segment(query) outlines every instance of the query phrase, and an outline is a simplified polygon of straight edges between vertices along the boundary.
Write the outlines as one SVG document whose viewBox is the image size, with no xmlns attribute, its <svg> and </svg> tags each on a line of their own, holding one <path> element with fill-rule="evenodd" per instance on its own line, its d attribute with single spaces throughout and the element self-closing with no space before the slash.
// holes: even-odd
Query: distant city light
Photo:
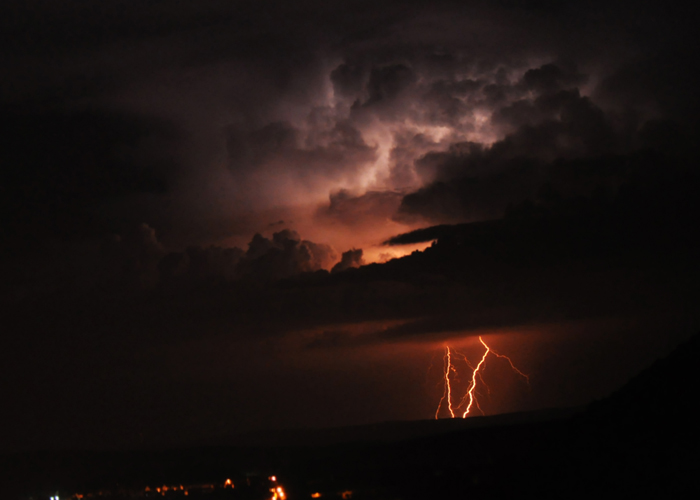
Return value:
<svg viewBox="0 0 700 500">
<path fill-rule="evenodd" d="M 75 500 L 80 500 L 86 497 L 91 498 L 98 496 L 105 499 L 120 498 L 140 498 L 154 496 L 160 497 L 181 496 L 193 496 L 198 497 L 220 491 L 225 496 L 225 491 L 236 488 L 233 479 L 227 478 L 223 482 L 198 484 L 178 485 L 144 486 L 136 491 L 123 491 L 118 492 L 102 490 L 98 492 L 76 493 L 69 497 Z M 252 493 L 245 488 L 258 488 L 261 481 L 268 486 L 271 495 L 267 500 L 287 500 L 287 494 L 284 488 L 278 481 L 276 476 L 259 476 L 252 474 L 247 476 L 245 483 L 237 483 L 244 496 Z M 59 495 L 54 495 L 47 500 L 60 500 Z"/>
<path fill-rule="evenodd" d="M 286 496 L 286 495 L 282 487 L 278 487 L 276 488 L 270 488 L 270 492 L 273 494 L 271 500 L 285 500 Z"/>
</svg>

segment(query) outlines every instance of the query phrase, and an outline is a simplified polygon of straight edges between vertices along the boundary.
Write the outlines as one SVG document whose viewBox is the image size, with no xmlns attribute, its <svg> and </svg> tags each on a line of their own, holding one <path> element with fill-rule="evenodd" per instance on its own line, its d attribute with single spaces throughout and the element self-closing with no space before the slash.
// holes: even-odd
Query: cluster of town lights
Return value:
<svg viewBox="0 0 700 500">
<path fill-rule="evenodd" d="M 350 500 L 352 497 L 353 493 L 351 490 L 347 490 L 342 492 L 338 493 L 343 500 Z M 316 498 L 320 498 L 323 496 L 320 492 L 316 492 L 311 494 L 311 498 L 316 499 Z"/>
<path fill-rule="evenodd" d="M 161 496 L 165 496 L 171 493 L 182 494 L 185 496 L 189 496 L 188 490 L 194 489 L 201 490 L 210 490 L 211 493 L 217 488 L 234 489 L 235 485 L 231 479 L 226 479 L 223 484 L 204 484 L 188 486 L 180 485 L 171 486 L 165 485 L 152 488 L 147 485 L 143 491 L 146 493 L 156 493 Z M 271 494 L 268 500 L 287 500 L 287 495 L 283 487 L 277 483 L 277 476 L 270 476 L 267 478 L 273 485 L 268 489 Z M 346 490 L 335 494 L 344 500 L 350 500 L 354 494 L 351 490 Z M 101 492 L 87 494 L 88 497 L 112 497 L 112 492 L 99 491 Z M 319 492 L 314 492 L 310 496 L 313 500 L 326 496 Z M 87 496 L 77 493 L 69 497 L 74 500 L 79 500 Z M 51 496 L 49 500 L 60 500 L 58 493 L 54 496 Z"/>
<path fill-rule="evenodd" d="M 286 500 L 286 494 L 284 490 L 281 486 L 276 486 L 269 489 L 272 494 L 271 500 Z M 269 479 L 272 482 L 276 484 L 277 480 L 276 476 L 270 476 Z"/>
<path fill-rule="evenodd" d="M 163 486 L 155 488 L 156 492 L 162 494 L 160 495 L 165 495 L 167 491 L 183 491 L 184 495 L 188 497 L 189 493 L 188 491 L 183 485 L 177 486 L 171 486 L 163 485 Z M 145 489 L 146 492 L 150 492 L 152 490 L 147 486 Z M 205 486 L 210 486 L 209 484 Z M 213 488 L 213 485 L 210 487 Z"/>
<path fill-rule="evenodd" d="M 218 489 L 234 489 L 235 485 L 231 479 L 226 479 L 223 483 L 213 484 L 181 485 L 150 487 L 147 485 L 139 496 L 143 496 L 144 492 L 148 496 L 154 495 L 166 497 L 172 494 L 179 495 L 189 496 L 192 491 L 196 497 L 198 492 L 212 493 Z M 277 483 L 277 476 L 270 476 L 266 478 L 273 484 L 269 491 L 273 494 L 268 500 L 286 500 L 287 496 L 282 486 Z M 108 491 L 101 491 L 84 494 L 77 493 L 69 497 L 74 500 L 79 500 L 85 497 L 102 497 L 111 498 L 116 493 Z M 58 495 L 51 496 L 49 500 L 60 500 Z M 250 486 L 250 478 L 246 482 Z M 122 491 L 116 495 L 123 495 Z"/>
</svg>

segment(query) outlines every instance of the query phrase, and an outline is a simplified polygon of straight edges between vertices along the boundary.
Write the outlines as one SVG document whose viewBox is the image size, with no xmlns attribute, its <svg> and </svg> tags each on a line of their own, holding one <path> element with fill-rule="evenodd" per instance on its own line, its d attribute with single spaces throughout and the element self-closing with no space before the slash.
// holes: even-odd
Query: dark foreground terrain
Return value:
<svg viewBox="0 0 700 500">
<path fill-rule="evenodd" d="M 511 498 L 526 496 L 537 498 L 584 498 L 601 495 L 628 498 L 687 498 L 700 492 L 698 447 L 700 443 L 696 407 L 700 385 L 700 335 L 695 335 L 667 357 L 652 365 L 611 396 L 580 411 L 546 412 L 472 419 L 410 422 L 303 433 L 271 434 L 265 443 L 261 436 L 242 436 L 232 445 L 150 452 L 55 452 L 6 455 L 1 459 L 2 481 L 0 496 L 5 499 L 49 499 L 53 496 L 81 498 L 237 498 L 290 500 L 315 498 L 376 499 Z M 229 478 L 235 487 L 225 484 Z"/>
</svg>

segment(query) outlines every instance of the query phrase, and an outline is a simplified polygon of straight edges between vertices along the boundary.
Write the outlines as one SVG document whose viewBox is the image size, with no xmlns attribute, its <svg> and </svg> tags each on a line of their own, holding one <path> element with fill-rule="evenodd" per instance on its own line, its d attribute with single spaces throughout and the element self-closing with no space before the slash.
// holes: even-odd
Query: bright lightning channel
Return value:
<svg viewBox="0 0 700 500">
<path fill-rule="evenodd" d="M 454 411 L 452 407 L 451 392 L 451 384 L 449 376 L 450 372 L 455 370 L 451 360 L 451 349 L 447 346 L 445 347 L 444 366 L 444 392 L 436 411 L 435 417 L 437 420 L 443 401 L 446 399 L 448 403 L 448 407 L 451 417 L 455 417 Z"/>
<path fill-rule="evenodd" d="M 467 418 L 474 406 L 483 414 L 475 393 L 478 380 L 490 392 L 489 388 L 484 381 L 480 372 L 489 354 L 507 360 L 512 370 L 525 379 L 526 382 L 529 386 L 529 377 L 517 368 L 509 357 L 498 353 L 490 348 L 479 335 L 479 341 L 486 349 L 479 362 L 474 368 L 465 355 L 456 351 L 455 354 L 461 356 L 467 365 L 472 371 L 472 376 L 466 393 L 456 408 L 460 408 L 467 404 L 461 418 Z M 457 373 L 456 368 L 452 362 L 452 350 L 446 345 L 444 359 L 444 371 L 443 375 L 444 381 L 444 390 L 443 395 L 439 402 L 435 415 L 437 420 L 444 401 L 446 400 L 451 418 L 455 418 L 454 408 L 452 402 L 452 390 L 450 376 L 452 372 Z"/>
</svg>

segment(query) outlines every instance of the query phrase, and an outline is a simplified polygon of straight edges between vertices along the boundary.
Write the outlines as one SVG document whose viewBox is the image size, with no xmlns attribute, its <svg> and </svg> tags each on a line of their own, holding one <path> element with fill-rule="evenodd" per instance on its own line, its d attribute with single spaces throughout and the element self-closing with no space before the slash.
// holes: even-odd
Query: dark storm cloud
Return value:
<svg viewBox="0 0 700 500">
<path fill-rule="evenodd" d="M 295 231 L 284 230 L 274 234 L 271 240 L 257 234 L 252 239 L 246 253 L 238 265 L 239 273 L 245 277 L 252 277 L 256 279 L 273 280 L 291 277 L 302 273 L 317 271 L 329 267 L 336 259 L 336 255 L 333 249 L 328 246 L 301 239 Z"/>
<path fill-rule="evenodd" d="M 239 283 L 231 286 L 262 286 L 306 273 L 330 269 L 337 263 L 345 268 L 361 265 L 361 254 L 357 257 L 351 252 L 341 260 L 334 249 L 329 246 L 302 239 L 296 232 L 287 229 L 274 233 L 270 239 L 256 233 L 245 251 L 237 247 L 203 246 L 191 245 L 181 251 L 169 250 L 158 238 L 155 230 L 147 224 L 141 224 L 120 234 L 109 235 L 98 239 L 70 241 L 26 242 L 27 252 L 4 260 L 0 268 L 3 278 L 0 294 L 8 304 L 36 300 L 49 300 L 53 297 L 71 297 L 79 303 L 81 296 L 93 294 L 106 297 L 117 295 L 145 297 L 150 294 L 157 296 L 205 287 Z"/>
<path fill-rule="evenodd" d="M 538 202 L 526 202 L 510 208 L 505 219 L 450 226 L 435 226 L 392 238 L 388 243 L 397 245 L 438 240 L 421 255 L 403 259 L 401 264 L 385 265 L 385 271 L 367 269 L 367 275 L 400 276 L 399 266 L 419 284 L 422 273 L 448 277 L 450 283 L 465 285 L 448 287 L 444 282 L 439 288 L 449 291 L 449 300 L 465 304 L 461 307 L 414 307 L 430 314 L 368 336 L 363 341 L 427 340 L 486 329 L 582 320 L 597 317 L 621 317 L 638 315 L 646 307 L 662 309 L 676 305 L 697 294 L 697 289 L 687 281 L 675 279 L 675 269 L 698 273 L 692 256 L 700 243 L 697 228 L 699 210 L 692 194 L 699 181 L 697 173 L 682 169 L 664 172 L 648 157 L 637 158 L 632 177 L 612 195 L 599 191 L 588 197 L 543 196 Z M 670 294 L 677 298 L 666 301 Z"/>
<path fill-rule="evenodd" d="M 351 268 L 355 268 L 365 264 L 362 257 L 363 253 L 362 249 L 352 249 L 347 251 L 342 254 L 341 261 L 336 264 L 331 270 L 332 273 L 340 272 Z"/>
<path fill-rule="evenodd" d="M 394 135 L 394 144 L 390 154 L 391 167 L 390 178 L 392 184 L 400 188 L 406 186 L 411 186 L 416 184 L 420 178 L 420 167 L 416 163 L 416 157 L 421 158 L 427 156 L 432 150 L 438 146 L 434 140 L 422 133 L 417 133 L 405 132 L 403 133 L 398 133 Z M 427 161 L 423 159 L 423 164 Z"/>
<path fill-rule="evenodd" d="M 534 198 L 548 185 L 566 191 L 568 196 L 586 194 L 586 190 L 601 187 L 610 188 L 621 181 L 620 162 L 611 159 L 617 155 L 634 155 L 636 150 L 650 147 L 651 143 L 641 140 L 646 121 L 638 121 L 633 128 L 619 122 L 614 114 L 607 113 L 586 96 L 582 96 L 577 88 L 565 88 L 580 82 L 580 75 L 567 76 L 556 65 L 548 64 L 536 70 L 529 70 L 515 86 L 535 93 L 534 97 L 518 99 L 496 110 L 492 117 L 492 123 L 508 133 L 504 138 L 488 146 L 470 142 L 452 143 L 446 151 L 429 152 L 415 161 L 416 172 L 423 178 L 433 182 L 404 197 L 397 218 L 421 216 L 433 221 L 477 220 L 502 217 L 508 204 Z M 590 164 L 588 180 L 582 165 Z"/>
<path fill-rule="evenodd" d="M 586 81 L 586 77 L 578 73 L 574 67 L 568 68 L 568 71 L 555 64 L 546 64 L 539 68 L 534 68 L 525 72 L 520 83 L 521 86 L 528 90 L 537 92 L 541 94 L 550 93 L 566 88 L 575 87 Z"/>
<path fill-rule="evenodd" d="M 127 217 L 130 223 L 158 219 L 160 228 L 174 234 L 183 213 L 212 210 L 197 206 L 190 189 L 181 187 L 194 176 L 207 177 L 208 155 L 217 155 L 219 129 L 210 125 L 211 121 L 221 122 L 206 106 L 225 110 L 234 124 L 244 123 L 244 133 L 263 129 L 260 147 L 272 147 L 264 133 L 285 119 L 271 112 L 286 98 L 293 100 L 316 92 L 318 77 L 305 74 L 319 71 L 317 50 L 327 43 L 318 37 L 329 26 L 308 22 L 305 10 L 268 2 L 256 6 L 214 1 L 200 3 L 174 2 L 167 6 L 107 1 L 97 6 L 81 1 L 50 5 L 13 2 L 4 4 L 2 20 L 8 43 L 2 49 L 6 72 L 3 82 L 4 127 L 10 134 L 11 154 L 3 159 L 15 173 L 2 181 L 10 192 L 7 209 L 17 221 L 16 229 L 46 223 L 40 231 L 51 231 L 61 237 L 84 230 L 79 226 L 92 225 L 93 232 L 121 230 L 119 218 L 129 211 L 141 210 L 141 215 Z M 352 126 L 338 121 L 315 144 L 278 144 L 277 153 L 293 155 L 303 178 L 313 177 L 315 168 L 329 171 L 334 178 L 343 176 L 338 172 L 354 163 L 372 159 L 372 150 Z M 148 204 L 133 206 L 133 193 L 165 194 Z M 346 22 L 331 9 L 320 9 L 318 16 L 332 24 Z M 195 133 L 168 141 L 152 136 L 185 129 Z M 60 206 L 48 208 L 54 202 L 37 200 L 40 192 L 63 190 L 52 197 Z M 110 217 L 103 211 L 96 215 L 95 205 L 110 204 Z M 175 160 L 186 168 L 177 172 L 166 164 Z M 252 161 L 235 167 L 257 169 L 260 162 Z M 153 148 L 133 144 L 146 136 Z M 35 170 L 49 170 L 48 175 L 32 175 Z M 70 192 L 74 201 L 67 204 L 65 192 Z M 66 219 L 55 225 L 51 218 Z M 212 218 L 209 212 L 199 217 Z"/>
<path fill-rule="evenodd" d="M 651 116 L 643 113 L 634 117 L 620 117 L 618 113 L 600 108 L 588 95 L 582 95 L 579 87 L 588 83 L 588 78 L 572 62 L 557 62 L 526 70 L 516 81 L 507 76 L 503 67 L 479 80 L 455 76 L 431 82 L 430 75 L 422 74 L 420 83 L 413 77 L 415 71 L 404 65 L 385 66 L 385 74 L 373 69 L 353 107 L 359 121 L 363 110 L 371 108 L 373 103 L 383 101 L 384 108 L 375 109 L 377 119 L 392 122 L 402 116 L 419 126 L 448 127 L 448 132 L 439 141 L 421 132 L 400 131 L 394 134 L 390 158 L 390 183 L 397 187 L 429 183 L 405 198 L 395 221 L 417 221 L 422 214 L 431 222 L 481 219 L 501 216 L 509 203 L 534 197 L 542 186 L 549 181 L 549 165 L 554 161 L 601 157 L 605 155 L 629 153 L 640 144 L 636 132 Z M 407 92 L 410 99 L 392 108 L 391 102 Z M 500 135 L 505 137 L 489 145 L 482 142 Z M 473 141 L 458 140 L 459 134 L 476 137 Z M 379 91 L 384 80 L 390 82 L 390 90 Z M 337 71 L 343 74 L 349 72 L 348 65 L 341 65 Z M 351 74 L 357 81 L 361 72 L 356 69 Z"/>
<path fill-rule="evenodd" d="M 159 234 L 179 231 L 182 219 L 201 229 L 192 245 L 234 230 L 239 206 L 191 210 L 192 199 L 209 200 L 220 184 L 188 197 L 170 198 L 175 186 L 189 195 L 191 177 L 210 174 L 188 136 L 178 135 L 180 129 L 216 137 L 199 148 L 208 152 L 221 147 L 237 190 L 220 196 L 224 200 L 248 196 L 254 209 L 264 196 L 246 184 L 247 175 L 262 174 L 261 190 L 277 183 L 289 189 L 284 175 L 319 187 L 330 203 L 317 212 L 351 226 L 359 220 L 372 221 L 390 216 L 403 189 L 413 189 L 402 201 L 395 220 L 440 222 L 498 218 L 510 204 L 543 199 L 552 191 L 562 196 L 590 195 L 598 186 L 613 192 L 624 177 L 616 157 L 655 142 L 655 149 L 678 150 L 677 136 L 690 145 L 688 122 L 697 106 L 687 17 L 645 1 L 632 10 L 592 3 L 579 7 L 541 3 L 535 9 L 517 2 L 455 4 L 450 2 L 373 5 L 368 2 L 350 2 L 342 7 L 310 4 L 204 2 L 132 7 L 136 2 L 101 2 L 99 6 L 77 1 L 54 5 L 8 2 L 2 28 L 10 42 L 2 49 L 9 65 L 2 98 L 14 104 L 5 121 L 11 140 L 4 212 L 19 234 L 78 233 L 122 232 L 124 219 L 151 222 L 149 214 L 115 202 L 110 221 L 99 220 L 101 204 L 152 193 Z M 237 250 L 196 245 L 163 259 L 163 274 L 231 275 L 237 267 L 256 259 Z M 271 241 L 268 260 L 277 277 L 315 268 L 325 252 L 293 236 L 278 242 Z M 315 179 L 347 180 L 380 157 L 373 126 L 388 126 L 388 167 L 378 186 L 348 191 Z M 604 155 L 611 166 L 596 170 L 594 163 Z"/>
<path fill-rule="evenodd" d="M 137 228 L 127 233 L 123 236 L 115 236 L 106 240 L 101 249 L 103 269 L 101 279 L 102 283 L 125 286 L 129 289 L 152 288 L 159 282 L 159 263 L 165 254 L 165 250 L 158 240 L 155 231 L 146 224 L 142 224 Z"/>
<path fill-rule="evenodd" d="M 391 218 L 396 211 L 403 196 L 401 192 L 395 191 L 369 191 L 359 196 L 353 195 L 345 189 L 330 194 L 328 207 L 320 207 L 317 214 L 318 218 L 327 218 L 341 223 L 348 226 L 360 226 L 370 223 L 377 223 Z"/>
<path fill-rule="evenodd" d="M 402 320 L 404 324 L 366 335 L 366 341 L 394 342 L 406 338 L 431 340 L 455 332 L 630 314 L 695 297 L 693 277 L 697 271 L 692 262 L 698 245 L 694 189 L 699 183 L 696 175 L 662 174 L 652 168 L 612 199 L 554 200 L 515 207 L 505 220 L 430 229 L 393 240 L 397 244 L 437 239 L 437 243 L 423 252 L 390 262 L 349 269 L 361 263 L 361 250 L 346 251 L 339 266 L 349 268 L 341 273 L 313 272 L 328 249 L 303 240 L 289 231 L 278 232 L 270 239 L 256 235 L 246 252 L 218 248 L 190 248 L 186 252 L 165 254 L 150 228 L 143 226 L 131 236 L 116 240 L 107 248 L 120 269 L 110 275 L 151 289 L 149 298 L 113 326 L 143 314 L 157 338 L 217 335 L 221 331 L 235 332 L 235 337 L 284 336 L 293 331 L 314 326 Z M 34 299 L 18 302 L 21 309 L 57 299 L 44 291 Z M 65 320 L 85 311 L 81 301 L 66 304 Z M 123 298 L 115 302 L 107 295 L 110 310 L 120 311 Z M 89 288 L 90 300 L 100 302 L 102 295 Z M 156 270 L 160 280 L 156 288 L 148 279 Z M 681 268 L 688 278 L 679 282 L 673 277 Z M 277 278 L 289 279 L 259 287 L 263 281 Z M 649 275 L 644 270 L 653 265 L 657 270 Z M 56 290 L 65 302 L 63 289 Z M 94 309 L 100 315 L 105 305 Z M 178 319 L 170 317 L 174 310 Z"/>
<path fill-rule="evenodd" d="M 410 68 L 402 64 L 372 68 L 367 85 L 368 99 L 365 105 L 368 106 L 377 105 L 383 102 L 389 102 L 397 98 L 406 89 L 416 82 L 417 77 Z"/>
<path fill-rule="evenodd" d="M 455 137 L 429 138 L 441 153 L 471 133 L 471 140 L 499 139 L 501 130 L 524 125 L 534 105 L 526 93 L 549 93 L 582 85 L 589 71 L 619 75 L 600 88 L 614 91 L 633 81 L 639 88 L 653 87 L 652 101 L 664 92 L 661 75 L 634 80 L 634 75 L 645 76 L 643 63 L 630 64 L 620 73 L 618 61 L 627 46 L 640 43 L 656 10 L 645 3 L 627 16 L 599 5 L 590 11 L 610 20 L 606 25 L 583 7 L 571 16 L 571 6 L 545 5 L 533 10 L 509 2 L 496 9 L 482 1 L 459 5 L 451 2 L 371 5 L 367 2 L 349 2 L 341 8 L 314 2 L 297 5 L 268 2 L 235 5 L 218 1 L 143 6 L 134 2 L 103 2 L 98 6 L 78 1 L 38 7 L 21 2 L 8 3 L 5 20 L 9 41 L 6 98 L 20 102 L 42 102 L 61 107 L 116 109 L 158 118 L 195 134 L 180 143 L 178 159 L 188 176 L 159 171 L 155 178 L 161 184 L 180 188 L 136 209 L 146 212 L 135 220 L 158 220 L 159 230 L 169 238 L 186 214 L 221 218 L 215 209 L 196 200 L 212 194 L 206 186 L 193 197 L 192 178 L 223 175 L 208 165 L 219 162 L 220 147 L 226 147 L 234 192 L 217 203 L 257 207 L 283 199 L 277 184 L 264 182 L 271 176 L 289 176 L 282 184 L 300 192 L 282 201 L 297 200 L 312 192 L 316 201 L 340 187 L 357 187 L 356 177 L 380 156 L 370 129 L 376 121 L 395 129 L 389 171 L 376 176 L 380 188 L 403 188 L 427 181 L 414 170 L 413 161 L 427 153 L 425 145 L 407 146 L 402 137 L 424 133 L 414 127 L 447 126 Z M 544 131 L 532 138 L 523 132 L 522 142 L 582 139 L 580 133 Z M 502 108 L 502 121 L 482 130 L 475 124 Z M 219 239 L 229 220 L 206 225 L 213 239 Z M 114 207 L 115 212 L 135 210 L 125 193 Z M 150 165 L 138 169 L 142 178 L 149 178 Z M 329 83 L 335 94 L 332 103 L 326 96 Z M 86 208 L 77 207 L 77 216 L 85 216 Z M 75 185 L 77 191 L 90 191 L 89 187 Z M 247 192 L 271 190 L 254 196 Z M 611 93 L 600 91 L 601 100 Z"/>
<path fill-rule="evenodd" d="M 344 62 L 331 71 L 330 75 L 330 79 L 333 85 L 334 91 L 341 96 L 353 99 L 362 94 L 367 78 L 365 68 L 360 65 L 355 65 Z"/>
<path fill-rule="evenodd" d="M 155 283 L 160 283 L 166 290 L 173 286 L 192 284 L 223 283 L 243 279 L 257 282 L 274 281 L 329 268 L 337 261 L 337 254 L 329 246 L 304 240 L 295 232 L 287 229 L 274 233 L 270 239 L 257 233 L 253 236 L 246 251 L 237 248 L 208 247 L 190 246 L 182 252 L 171 252 L 166 255 L 152 230 L 142 225 L 142 231 L 148 230 L 152 237 L 154 245 L 161 249 L 154 263 L 158 272 Z"/>
<path fill-rule="evenodd" d="M 190 246 L 183 252 L 171 252 L 159 261 L 159 273 L 161 282 L 166 288 L 181 283 L 198 283 L 230 281 L 239 277 L 238 265 L 245 254 L 243 250 L 236 247 L 230 248 L 224 248 L 215 246 L 205 247 Z"/>
</svg>

